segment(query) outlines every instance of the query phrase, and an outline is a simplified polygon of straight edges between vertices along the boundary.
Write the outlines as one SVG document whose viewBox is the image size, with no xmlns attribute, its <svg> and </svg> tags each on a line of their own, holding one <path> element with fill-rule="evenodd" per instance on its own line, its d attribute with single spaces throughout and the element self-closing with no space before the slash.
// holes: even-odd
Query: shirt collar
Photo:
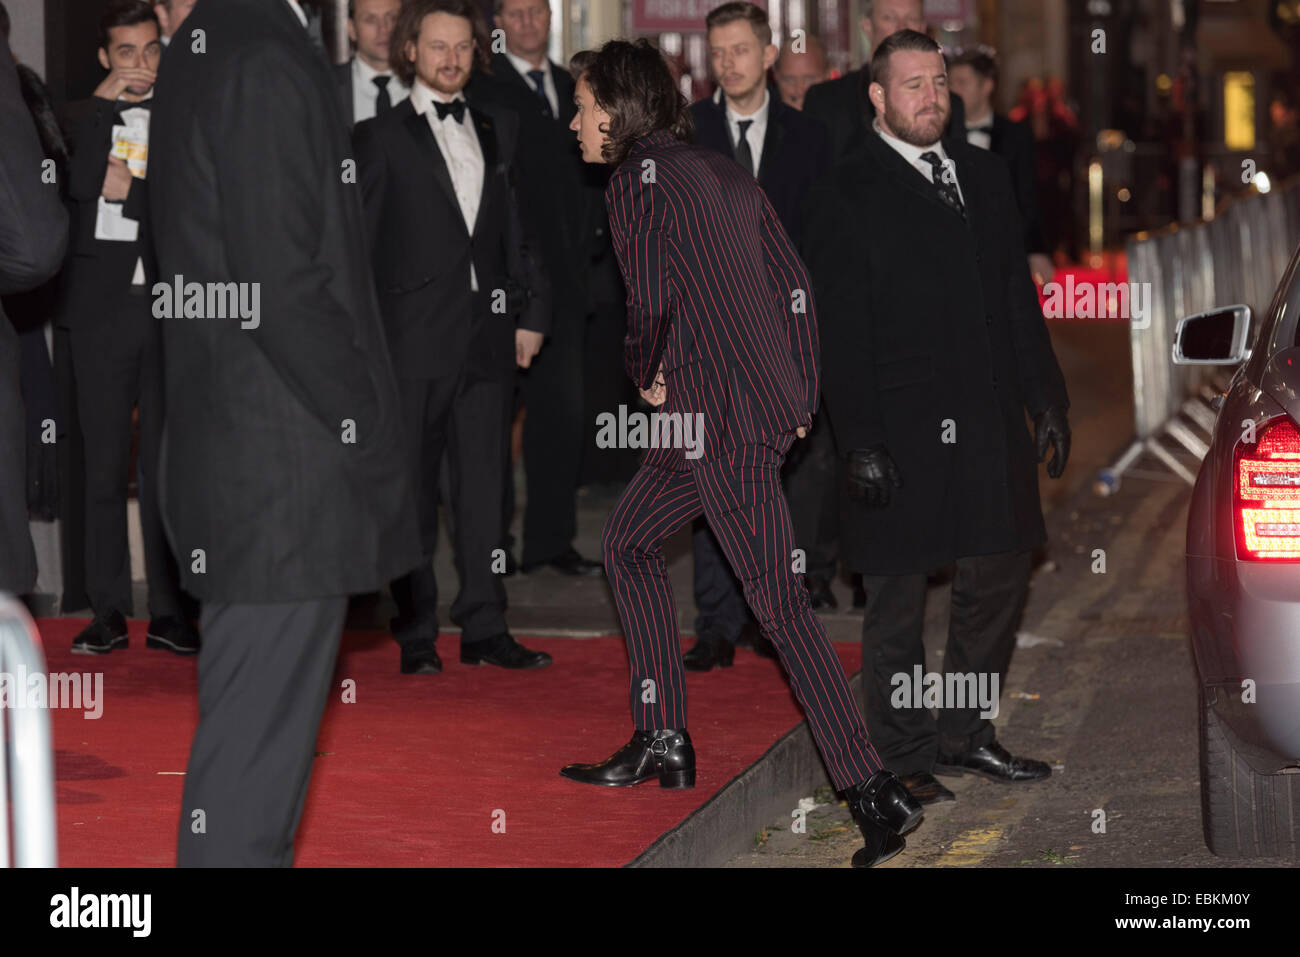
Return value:
<svg viewBox="0 0 1300 957">
<path fill-rule="evenodd" d="M 729 101 L 726 100 L 725 95 L 720 98 L 725 105 L 725 112 L 729 121 L 733 123 L 750 120 L 760 125 L 766 122 L 771 100 L 769 89 L 765 85 L 763 102 L 753 114 L 742 116 L 734 111 Z"/>
<path fill-rule="evenodd" d="M 417 78 L 411 87 L 410 100 L 415 111 L 422 114 L 432 112 L 434 101 L 448 103 L 465 99 L 462 91 L 453 96 L 448 96 L 428 86 L 421 80 Z"/>
<path fill-rule="evenodd" d="M 537 69 L 542 70 L 544 74 L 549 75 L 550 69 L 549 59 L 544 59 L 541 67 L 534 67 L 530 62 L 506 49 L 504 54 L 517 72 L 526 79 L 528 72 Z"/>
<path fill-rule="evenodd" d="M 298 0 L 285 0 L 288 4 L 300 21 L 304 29 L 308 27 L 308 19 Z"/>
<path fill-rule="evenodd" d="M 881 127 L 878 118 L 872 121 L 873 128 L 880 137 L 913 165 L 924 162 L 921 158 L 922 154 L 928 152 L 936 152 L 941 160 L 947 160 L 947 155 L 940 140 L 931 145 L 923 147 L 917 147 L 885 132 Z"/>
<path fill-rule="evenodd" d="M 353 60 L 354 68 L 357 72 L 357 76 L 363 86 L 373 86 L 373 79 L 378 76 L 389 76 L 396 79 L 395 75 L 390 71 L 382 72 L 376 70 L 367 63 L 359 56 L 355 56 Z"/>
</svg>

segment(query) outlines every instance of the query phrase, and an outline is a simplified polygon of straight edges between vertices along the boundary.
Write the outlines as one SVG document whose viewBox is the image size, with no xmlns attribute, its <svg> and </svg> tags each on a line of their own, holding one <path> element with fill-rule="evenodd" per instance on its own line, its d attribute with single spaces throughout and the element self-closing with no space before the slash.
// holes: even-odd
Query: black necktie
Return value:
<svg viewBox="0 0 1300 957">
<path fill-rule="evenodd" d="M 391 75 L 377 75 L 372 80 L 378 89 L 376 101 L 376 115 L 382 114 L 391 108 L 392 104 L 388 88 L 388 84 L 391 79 Z"/>
<path fill-rule="evenodd" d="M 736 160 L 752 177 L 754 174 L 754 163 L 752 151 L 746 137 L 747 131 L 754 121 L 750 120 L 740 120 L 738 123 L 739 131 L 736 149 Z"/>
<path fill-rule="evenodd" d="M 453 116 L 458 123 L 462 123 L 466 105 L 464 99 L 457 99 L 449 103 L 445 103 L 441 101 L 434 101 L 434 106 L 440 120 L 445 120 L 449 114 Z"/>
<path fill-rule="evenodd" d="M 942 200 L 965 219 L 965 210 L 955 180 L 955 172 L 951 173 L 952 182 L 945 178 L 949 170 L 954 169 L 950 162 L 941 159 L 935 151 L 927 151 L 919 157 L 932 167 L 933 182 Z"/>
<path fill-rule="evenodd" d="M 535 91 L 539 97 L 542 103 L 542 110 L 545 116 L 549 118 L 555 118 L 548 98 L 546 94 L 544 81 L 546 76 L 542 69 L 528 70 L 528 75 L 532 80 L 535 87 Z"/>
</svg>

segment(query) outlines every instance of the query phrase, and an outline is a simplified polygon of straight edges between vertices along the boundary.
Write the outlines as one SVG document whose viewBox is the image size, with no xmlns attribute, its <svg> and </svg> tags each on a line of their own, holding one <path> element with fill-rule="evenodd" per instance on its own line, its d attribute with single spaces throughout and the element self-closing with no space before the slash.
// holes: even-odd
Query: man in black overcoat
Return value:
<svg viewBox="0 0 1300 957">
<path fill-rule="evenodd" d="M 923 34 L 902 30 L 880 45 L 872 64 L 875 129 L 810 195 L 804 247 L 822 317 L 825 401 L 856 492 L 843 540 L 849 566 L 863 574 L 868 596 L 863 633 L 868 729 L 891 767 L 922 803 L 952 798 L 932 773 L 980 773 L 1002 781 L 1033 780 L 1051 773 L 1045 763 L 1014 758 L 996 742 L 990 706 L 944 700 L 937 721 L 905 691 L 924 670 L 922 635 L 927 573 L 956 562 L 945 671 L 974 675 L 996 691 L 1013 649 L 1015 629 L 1027 589 L 1031 550 L 1046 540 L 1035 471 L 1049 444 L 1056 450 L 1048 474 L 1059 477 L 1068 454 L 1067 394 L 1029 274 L 1010 177 L 1002 159 L 961 142 L 939 141 L 950 115 L 944 62 L 938 45 Z"/>
<path fill-rule="evenodd" d="M 163 319 L 167 409 L 161 461 L 162 510 L 187 589 L 202 602 L 198 727 L 192 744 L 180 820 L 178 863 L 183 866 L 289 866 L 350 593 L 367 592 L 416 566 L 422 556 L 401 437 L 397 390 L 376 300 L 348 134 L 325 60 L 309 39 L 306 17 L 295 0 L 201 0 L 185 23 L 203 42 L 171 45 L 162 62 L 151 127 L 151 214 L 161 279 L 152 292 Z M 231 316 L 231 291 L 241 307 Z M 177 315 L 177 285 L 185 308 Z"/>
</svg>

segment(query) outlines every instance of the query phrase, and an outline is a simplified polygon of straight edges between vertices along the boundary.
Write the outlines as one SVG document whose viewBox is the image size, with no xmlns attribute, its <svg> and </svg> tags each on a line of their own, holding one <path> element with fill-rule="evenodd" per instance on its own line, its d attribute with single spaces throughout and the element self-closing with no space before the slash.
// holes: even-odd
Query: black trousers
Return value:
<svg viewBox="0 0 1300 957">
<path fill-rule="evenodd" d="M 629 696 L 637 729 L 687 729 L 686 689 L 674 601 L 661 543 L 681 526 L 703 514 L 718 537 L 729 565 L 743 583 L 746 601 L 755 614 L 762 634 L 773 643 L 837 790 L 868 780 L 884 764 L 874 749 L 844 673 L 804 587 L 790 566 L 794 535 L 778 474 L 792 436 L 782 435 L 765 444 L 742 447 L 690 467 L 683 456 L 674 461 L 644 462 L 608 516 L 602 535 L 602 556 L 623 626 L 629 654 Z"/>
<path fill-rule="evenodd" d="M 431 379 L 398 379 L 409 466 L 412 470 L 420 530 L 426 561 L 391 585 L 400 614 L 393 635 L 402 644 L 437 640 L 438 632 L 438 589 L 432 566 L 438 528 L 439 482 L 444 459 L 447 465 L 454 561 L 461 587 L 451 607 L 451 619 L 462 628 L 462 644 L 470 644 L 505 632 L 506 593 L 494 551 L 501 546 L 503 535 L 501 504 L 506 476 L 506 436 L 513 392 L 513 378 L 487 380 L 460 375 Z"/>
<path fill-rule="evenodd" d="M 150 299 L 144 294 L 131 294 L 122 309 L 98 322 L 68 330 L 76 386 L 77 402 L 85 459 L 85 569 L 87 594 L 96 615 L 116 610 L 129 617 L 133 612 L 128 537 L 127 504 L 133 430 L 132 411 L 139 407 L 138 492 L 150 617 L 184 616 L 178 574 L 166 537 L 157 499 L 158 457 L 163 418 L 163 374 L 160 321 L 152 316 Z"/>
<path fill-rule="evenodd" d="M 926 707 L 893 706 L 894 676 L 903 673 L 911 680 L 919 664 L 924 675 L 923 630 L 927 577 L 926 573 L 895 576 L 864 576 L 867 603 L 863 620 L 862 651 L 866 721 L 871 736 L 889 768 L 901 776 L 921 772 L 932 773 L 937 753 L 958 753 L 993 742 L 996 732 L 990 720 L 980 716 L 980 707 L 940 708 L 937 719 Z M 1015 635 L 1027 593 L 1031 562 L 1031 551 L 958 558 L 952 586 L 949 632 L 941 669 L 945 674 L 997 675 L 1000 687 L 1015 645 Z"/>
<path fill-rule="evenodd" d="M 203 640 L 198 665 L 200 719 L 191 748 L 180 816 L 177 865 L 184 867 L 287 867 L 293 864 L 293 842 L 306 797 L 319 726 L 328 697 L 348 601 L 346 597 L 280 604 L 204 604 L 200 619 Z"/>
<path fill-rule="evenodd" d="M 563 315 L 556 311 L 551 335 L 528 369 L 519 374 L 526 411 L 523 427 L 523 450 L 526 496 L 520 560 L 524 565 L 556 558 L 571 548 L 577 531 L 576 498 L 588 430 L 584 418 L 584 348 L 587 317 L 577 312 Z"/>
<path fill-rule="evenodd" d="M 839 507 L 839 466 L 829 422 L 824 415 L 814 418 L 813 429 L 805 439 L 796 441 L 782 471 L 782 481 L 796 537 L 796 547 L 804 550 L 806 575 L 811 579 L 829 582 L 834 576 L 838 554 Z M 725 559 L 716 538 L 702 518 L 694 522 L 692 535 L 694 596 L 698 612 L 695 622 L 695 633 L 734 644 L 750 617 L 741 588 Z"/>
</svg>

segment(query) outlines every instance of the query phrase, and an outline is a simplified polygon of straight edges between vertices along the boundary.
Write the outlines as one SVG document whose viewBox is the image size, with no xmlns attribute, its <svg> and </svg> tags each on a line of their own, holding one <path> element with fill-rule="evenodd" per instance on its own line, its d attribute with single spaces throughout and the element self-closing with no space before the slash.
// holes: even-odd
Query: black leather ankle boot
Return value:
<svg viewBox="0 0 1300 957">
<path fill-rule="evenodd" d="M 561 769 L 561 775 L 577 781 L 596 785 L 617 787 L 635 785 L 658 777 L 661 787 L 674 789 L 695 787 L 695 755 L 689 735 L 684 728 L 648 731 L 636 730 L 630 741 L 609 758 L 597 764 L 571 764 Z"/>
<path fill-rule="evenodd" d="M 846 788 L 844 794 L 853 816 L 863 835 L 865 844 L 864 848 L 855 853 L 851 863 L 855 867 L 871 867 L 889 860 L 904 849 L 906 843 L 901 836 L 919 824 L 923 814 L 923 810 L 891 770 L 883 769 L 874 774 L 869 780 Z"/>
</svg>

